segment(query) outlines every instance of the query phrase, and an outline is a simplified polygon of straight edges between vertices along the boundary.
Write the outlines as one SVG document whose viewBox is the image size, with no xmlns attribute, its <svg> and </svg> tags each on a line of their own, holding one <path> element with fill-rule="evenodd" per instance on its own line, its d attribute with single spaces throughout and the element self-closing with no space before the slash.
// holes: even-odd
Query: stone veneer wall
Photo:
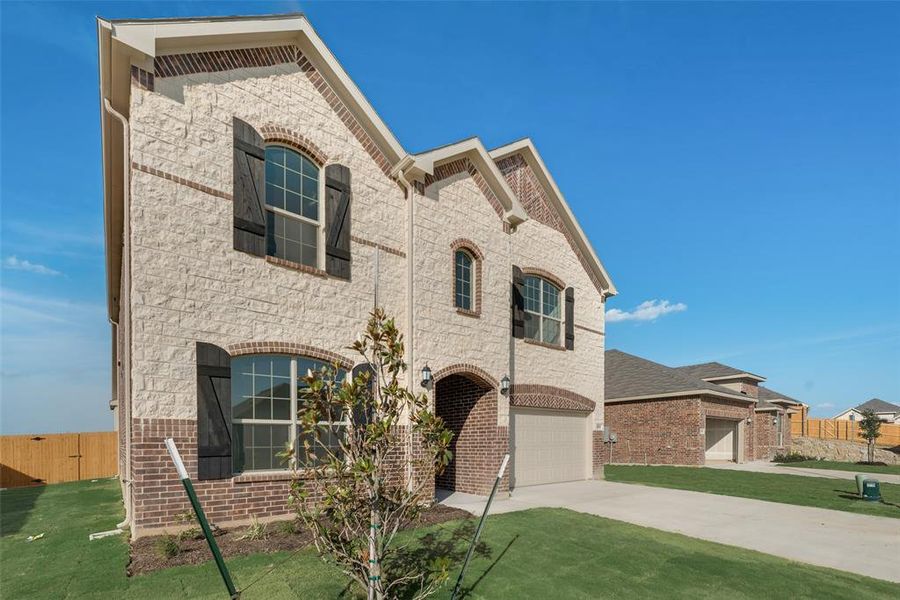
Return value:
<svg viewBox="0 0 900 600">
<path fill-rule="evenodd" d="M 793 438 L 789 451 L 820 459 L 845 462 L 859 462 L 868 460 L 867 448 L 866 444 L 843 440 L 826 440 L 804 437 Z M 893 465 L 900 465 L 900 452 L 876 447 L 875 454 L 875 461 Z"/>
<path fill-rule="evenodd" d="M 132 272 L 122 279 L 130 286 L 131 301 L 123 327 L 131 362 L 131 385 L 119 399 L 129 398 L 131 409 L 127 438 L 133 450 L 129 507 L 138 531 L 167 526 L 186 506 L 171 482 L 161 436 L 172 435 L 196 469 L 196 341 L 227 347 L 258 342 L 301 344 L 353 360 L 345 348 L 365 324 L 376 290 L 375 251 L 380 251 L 377 285 L 379 301 L 406 329 L 407 198 L 391 178 L 383 155 L 308 61 L 291 46 L 265 50 L 266 61 L 253 60 L 253 51 L 228 52 L 191 59 L 160 58 L 155 73 L 133 71 L 129 117 L 131 126 Z M 416 374 L 428 363 L 435 371 L 459 363 L 475 364 L 496 380 L 507 374 L 517 383 L 542 383 L 568 389 L 593 401 L 595 427 L 603 420 L 603 302 L 563 232 L 544 223 L 548 208 L 528 203 L 530 214 L 542 216 L 511 233 L 498 216 L 496 202 L 477 170 L 452 170 L 412 196 L 416 206 L 415 360 L 409 369 Z M 317 161 L 347 165 L 352 172 L 352 281 L 338 280 L 237 252 L 232 249 L 232 117 L 246 121 L 272 139 L 302 147 Z M 546 270 L 576 289 L 575 350 L 571 352 L 509 341 L 510 265 Z M 202 497 L 211 502 L 211 518 L 223 522 L 247 517 L 284 515 L 287 483 L 280 474 L 197 483 Z M 472 241 L 482 251 L 479 314 L 461 314 L 452 307 L 451 247 L 460 237 Z M 494 392 L 495 424 L 499 446 L 507 445 L 509 399 Z"/>
</svg>

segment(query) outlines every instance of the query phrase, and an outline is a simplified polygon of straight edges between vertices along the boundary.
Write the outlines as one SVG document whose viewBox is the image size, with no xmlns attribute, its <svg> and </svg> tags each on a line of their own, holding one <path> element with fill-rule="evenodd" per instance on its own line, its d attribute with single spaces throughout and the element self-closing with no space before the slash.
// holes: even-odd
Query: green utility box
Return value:
<svg viewBox="0 0 900 600">
<path fill-rule="evenodd" d="M 863 491 L 862 495 L 863 499 L 870 501 L 877 501 L 881 499 L 880 488 L 880 484 L 878 480 L 872 479 L 866 479 L 863 483 Z"/>
</svg>

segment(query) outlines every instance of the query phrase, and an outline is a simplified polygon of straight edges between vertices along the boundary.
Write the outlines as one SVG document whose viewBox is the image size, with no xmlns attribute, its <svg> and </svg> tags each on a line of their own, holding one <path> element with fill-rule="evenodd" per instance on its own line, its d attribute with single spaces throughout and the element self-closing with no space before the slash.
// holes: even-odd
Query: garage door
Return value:
<svg viewBox="0 0 900 600">
<path fill-rule="evenodd" d="M 706 449 L 705 456 L 707 460 L 735 460 L 735 449 L 737 437 L 737 422 L 733 421 L 714 419 L 707 419 L 706 424 Z"/>
<path fill-rule="evenodd" d="M 527 409 L 512 409 L 513 473 L 511 485 L 515 487 L 586 479 L 588 475 L 587 467 L 588 453 L 587 415 L 577 413 Z"/>
</svg>

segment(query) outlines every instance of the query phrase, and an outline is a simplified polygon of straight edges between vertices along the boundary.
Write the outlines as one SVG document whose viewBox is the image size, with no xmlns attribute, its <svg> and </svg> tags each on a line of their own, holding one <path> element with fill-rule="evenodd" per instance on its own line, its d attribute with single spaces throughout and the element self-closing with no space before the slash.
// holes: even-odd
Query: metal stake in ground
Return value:
<svg viewBox="0 0 900 600">
<path fill-rule="evenodd" d="M 165 438 L 165 445 L 174 463 L 180 479 L 188 496 L 223 580 L 231 599 L 240 598 L 240 593 L 236 589 L 211 530 L 201 505 L 198 499 L 178 450 L 172 438 Z"/>
<path fill-rule="evenodd" d="M 466 555 L 464 562 L 450 600 L 455 600 L 458 594 L 467 568 L 474 550 L 480 537 L 484 524 L 497 489 L 504 474 L 509 458 L 509 454 L 505 454 L 492 489 L 474 536 Z"/>
</svg>

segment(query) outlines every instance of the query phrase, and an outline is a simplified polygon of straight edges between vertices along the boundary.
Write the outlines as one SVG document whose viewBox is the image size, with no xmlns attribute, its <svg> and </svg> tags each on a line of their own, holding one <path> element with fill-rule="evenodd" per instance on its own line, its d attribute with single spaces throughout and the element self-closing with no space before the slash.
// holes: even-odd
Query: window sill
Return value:
<svg viewBox="0 0 900 600">
<path fill-rule="evenodd" d="M 468 317 L 475 318 L 480 318 L 481 314 L 479 311 L 477 311 L 456 307 L 457 314 Z"/>
<path fill-rule="evenodd" d="M 525 343 L 559 351 L 566 351 L 565 347 L 560 345 L 552 344 L 528 338 L 522 338 Z"/>
<path fill-rule="evenodd" d="M 328 274 L 323 270 L 273 256 L 268 255 L 265 257 L 267 263 L 282 267 L 291 269 L 319 277 L 326 278 Z"/>
<path fill-rule="evenodd" d="M 294 471 L 288 470 L 272 470 L 270 471 L 256 471 L 246 472 L 234 475 L 233 480 L 234 484 L 240 484 L 279 481 L 289 481 L 295 478 L 300 479 L 306 479 L 310 477 L 307 472 L 303 470 Z"/>
</svg>

